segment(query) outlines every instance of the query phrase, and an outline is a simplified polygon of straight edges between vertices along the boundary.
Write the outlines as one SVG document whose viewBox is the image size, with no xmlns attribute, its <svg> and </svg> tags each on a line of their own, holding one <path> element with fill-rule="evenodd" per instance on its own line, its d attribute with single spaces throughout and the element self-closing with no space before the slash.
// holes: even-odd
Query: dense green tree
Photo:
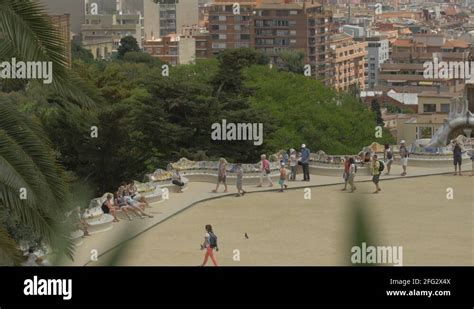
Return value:
<svg viewBox="0 0 474 309">
<path fill-rule="evenodd" d="M 296 148 L 303 143 L 307 144 L 312 151 L 323 150 L 328 153 L 335 154 L 355 154 L 364 146 L 371 144 L 374 140 L 374 135 L 376 124 L 374 115 L 362 104 L 355 98 L 349 94 L 339 93 L 325 87 L 319 81 L 299 75 L 278 72 L 261 66 L 253 66 L 245 72 L 247 86 L 255 89 L 254 94 L 251 99 L 252 105 L 263 108 L 268 116 L 277 120 L 277 128 L 273 136 L 266 136 L 267 147 L 271 149 L 287 149 L 291 147 Z M 376 140 L 382 143 L 392 141 L 389 132 L 385 132 L 383 140 Z"/>
<path fill-rule="evenodd" d="M 384 122 L 381 113 L 380 105 L 377 99 L 373 99 L 371 102 L 371 109 L 375 114 L 375 120 L 377 125 L 383 126 L 384 124 Z"/>
<path fill-rule="evenodd" d="M 286 50 L 279 53 L 278 54 L 280 61 L 279 68 L 282 70 L 299 74 L 302 74 L 304 71 L 304 59 L 305 55 L 303 51 L 299 50 Z"/>
<path fill-rule="evenodd" d="M 90 50 L 88 50 L 84 48 L 79 44 L 73 41 L 72 43 L 71 41 L 71 50 L 72 58 L 77 60 L 81 60 L 87 62 L 93 61 L 94 59 L 93 55 Z"/>
<path fill-rule="evenodd" d="M 139 52 L 140 50 L 139 46 L 136 40 L 133 36 L 126 36 L 121 39 L 120 42 L 119 46 L 117 50 L 119 60 L 120 59 L 122 59 L 125 55 L 126 53 L 131 52 Z"/>
</svg>

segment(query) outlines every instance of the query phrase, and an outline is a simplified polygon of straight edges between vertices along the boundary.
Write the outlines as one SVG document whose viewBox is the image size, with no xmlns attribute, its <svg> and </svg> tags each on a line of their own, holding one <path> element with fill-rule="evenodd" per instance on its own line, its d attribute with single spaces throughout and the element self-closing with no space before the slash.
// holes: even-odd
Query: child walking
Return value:
<svg viewBox="0 0 474 309">
<path fill-rule="evenodd" d="M 286 172 L 285 163 L 282 162 L 281 164 L 280 171 L 280 178 L 279 180 L 280 188 L 279 192 L 283 192 L 287 187 L 286 183 L 285 185 L 286 177 Z"/>
<path fill-rule="evenodd" d="M 217 237 L 214 233 L 211 225 L 207 224 L 205 227 L 206 232 L 204 242 L 201 246 L 201 250 L 206 249 L 204 260 L 201 266 L 205 266 L 207 263 L 209 256 L 214 266 L 218 266 L 213 251 L 215 248 L 217 252 L 218 250 L 217 241 Z"/>
</svg>

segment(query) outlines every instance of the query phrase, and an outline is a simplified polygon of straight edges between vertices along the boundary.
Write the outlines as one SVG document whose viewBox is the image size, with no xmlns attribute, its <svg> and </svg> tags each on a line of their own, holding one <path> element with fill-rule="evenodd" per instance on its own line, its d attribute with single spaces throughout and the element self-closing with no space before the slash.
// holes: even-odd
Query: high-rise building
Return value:
<svg viewBox="0 0 474 309">
<path fill-rule="evenodd" d="M 269 55 L 273 63 L 278 64 L 280 60 L 279 53 L 286 50 L 299 51 L 304 52 L 305 57 L 304 61 L 311 66 L 311 74 L 324 82 L 329 83 L 332 74 L 329 45 L 332 28 L 332 12 L 324 10 L 323 5 L 313 2 L 294 2 L 279 0 L 235 1 L 218 0 L 209 7 L 209 30 L 211 37 L 213 55 L 226 48 L 252 47 L 262 51 Z"/>
<path fill-rule="evenodd" d="M 183 26 L 188 26 L 197 25 L 199 20 L 198 7 L 198 0 L 144 0 L 144 34 L 145 40 L 152 40 L 171 34 L 181 34 Z"/>
<path fill-rule="evenodd" d="M 212 45 L 211 46 L 212 54 L 217 54 L 220 50 L 228 48 L 255 47 L 253 26 L 254 22 L 253 18 L 256 2 L 248 1 L 233 1 L 217 0 L 210 5 L 208 16 L 208 28 L 210 33 Z M 235 2 L 238 6 L 233 6 Z"/>
<path fill-rule="evenodd" d="M 370 37 L 366 38 L 367 46 L 366 69 L 366 89 L 370 90 L 374 88 L 377 84 L 380 67 L 381 64 L 385 62 L 389 59 L 389 41 L 384 37 Z"/>
<path fill-rule="evenodd" d="M 340 33 L 332 36 L 330 44 L 334 75 L 331 81 L 331 85 L 337 90 L 348 90 L 351 86 L 355 86 L 362 90 L 365 90 L 365 61 L 367 42 L 356 41 L 349 35 L 345 33 Z"/>
</svg>

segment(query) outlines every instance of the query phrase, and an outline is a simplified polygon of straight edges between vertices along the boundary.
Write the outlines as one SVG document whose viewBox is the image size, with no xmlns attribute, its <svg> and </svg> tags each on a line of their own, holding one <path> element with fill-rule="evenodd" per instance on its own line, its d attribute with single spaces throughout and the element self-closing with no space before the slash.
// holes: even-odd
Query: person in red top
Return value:
<svg viewBox="0 0 474 309">
<path fill-rule="evenodd" d="M 344 161 L 344 165 L 343 178 L 345 182 L 344 185 L 344 189 L 343 187 L 342 191 L 345 191 L 347 188 L 349 177 L 350 171 L 349 171 L 351 162 L 350 164 L 349 158 L 350 157 L 346 156 Z"/>
<path fill-rule="evenodd" d="M 260 167 L 260 171 L 261 173 L 260 178 L 260 182 L 258 186 L 256 187 L 262 187 L 263 179 L 265 177 L 266 177 L 269 183 L 269 186 L 272 187 L 273 185 L 273 183 L 270 177 L 271 170 L 270 169 L 270 162 L 266 159 L 266 155 L 264 154 L 261 155 Z"/>
</svg>

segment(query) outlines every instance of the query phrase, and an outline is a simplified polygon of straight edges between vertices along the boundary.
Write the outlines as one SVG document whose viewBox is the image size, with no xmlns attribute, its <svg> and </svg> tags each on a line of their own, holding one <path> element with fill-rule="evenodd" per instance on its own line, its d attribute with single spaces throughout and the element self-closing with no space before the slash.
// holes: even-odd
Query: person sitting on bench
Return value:
<svg viewBox="0 0 474 309">
<path fill-rule="evenodd" d="M 173 172 L 172 179 L 172 183 L 178 187 L 178 193 L 183 193 L 182 187 L 185 185 L 181 178 L 181 176 L 179 172 L 179 169 L 177 169 Z"/>
</svg>

